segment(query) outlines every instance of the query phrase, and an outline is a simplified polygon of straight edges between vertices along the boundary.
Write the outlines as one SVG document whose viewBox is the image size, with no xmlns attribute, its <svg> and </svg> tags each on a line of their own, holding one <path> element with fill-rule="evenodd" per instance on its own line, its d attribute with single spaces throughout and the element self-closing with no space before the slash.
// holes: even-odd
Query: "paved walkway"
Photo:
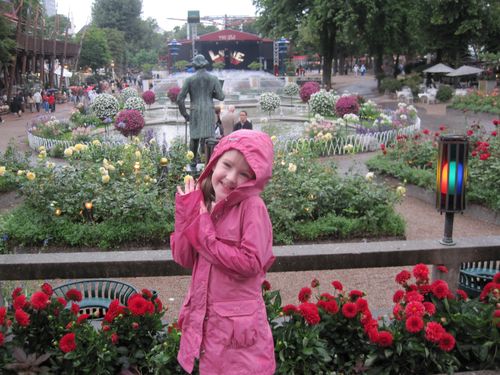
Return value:
<svg viewBox="0 0 500 375">
<path fill-rule="evenodd" d="M 321 290 L 327 291 L 331 289 L 330 282 L 337 279 L 343 282 L 346 288 L 363 290 L 368 294 L 367 298 L 374 311 L 389 311 L 392 307 L 392 294 L 397 289 L 393 279 L 401 268 L 384 268 L 382 269 L 369 269 L 301 272 L 268 274 L 268 278 L 274 288 L 282 290 L 283 303 L 297 303 L 297 294 L 301 287 L 308 285 L 313 278 L 318 278 L 322 284 Z M 407 223 L 406 237 L 410 240 L 423 239 L 441 239 L 443 234 L 444 218 L 438 214 L 432 205 L 411 197 L 406 197 L 396 209 L 405 219 Z M 493 116 L 469 114 L 467 120 L 461 112 L 447 112 L 444 104 L 424 104 L 416 103 L 423 128 L 427 128 L 436 131 L 442 123 L 457 132 L 463 132 L 466 120 L 469 125 L 474 121 L 479 121 L 488 127 Z M 184 276 L 171 277 L 130 278 L 126 280 L 139 288 L 147 287 L 156 289 L 161 297 L 170 308 L 166 319 L 175 319 L 188 286 L 190 277 Z M 376 92 L 376 82 L 372 76 L 359 77 L 349 76 L 333 77 L 333 88 L 339 92 L 346 91 L 363 95 L 388 108 L 396 108 L 397 101 L 386 96 L 380 95 Z M 37 114 L 25 114 L 20 118 L 10 113 L 4 118 L 6 122 L 0 125 L 0 151 L 4 151 L 11 137 L 23 150 L 27 150 L 25 125 Z M 500 227 L 482 222 L 466 214 L 456 215 L 454 227 L 455 237 L 466 237 L 492 235 L 500 235 Z M 364 175 L 367 171 L 364 161 L 373 156 L 372 154 L 360 154 L 335 157 L 342 174 L 350 171 Z M 68 104 L 58 105 L 55 115 L 59 118 L 69 117 L 73 105 Z"/>
</svg>

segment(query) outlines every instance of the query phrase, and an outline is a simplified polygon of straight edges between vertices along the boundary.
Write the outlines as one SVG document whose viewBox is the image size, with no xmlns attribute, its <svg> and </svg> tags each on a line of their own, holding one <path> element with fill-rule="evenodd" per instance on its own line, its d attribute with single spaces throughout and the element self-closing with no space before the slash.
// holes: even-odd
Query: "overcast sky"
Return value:
<svg viewBox="0 0 500 375">
<path fill-rule="evenodd" d="M 225 15 L 248 16 L 255 16 L 255 8 L 252 3 L 252 0 L 179 0 L 142 0 L 143 5 L 141 18 L 145 19 L 151 17 L 155 19 L 160 27 L 165 30 L 171 30 L 174 26 L 181 25 L 186 21 L 179 21 L 169 20 L 166 18 L 173 18 L 186 19 L 188 10 L 200 10 L 200 17 L 207 16 L 221 16 Z M 77 31 L 88 22 L 91 20 L 91 9 L 93 0 L 56 0 L 59 15 L 60 14 L 66 15 L 70 14 Z"/>
</svg>

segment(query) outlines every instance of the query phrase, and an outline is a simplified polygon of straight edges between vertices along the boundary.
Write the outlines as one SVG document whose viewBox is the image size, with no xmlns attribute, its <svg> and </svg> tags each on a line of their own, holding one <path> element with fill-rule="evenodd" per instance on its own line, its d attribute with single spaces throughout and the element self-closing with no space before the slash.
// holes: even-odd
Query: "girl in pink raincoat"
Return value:
<svg viewBox="0 0 500 375">
<path fill-rule="evenodd" d="M 274 345 L 261 290 L 266 272 L 275 260 L 272 251 L 272 229 L 266 206 L 259 195 L 272 175 L 273 145 L 266 133 L 250 130 L 239 130 L 221 139 L 196 185 L 192 179 L 186 181 L 184 191 L 180 186 L 176 196 L 175 231 L 171 236 L 172 256 L 177 263 L 192 270 L 191 284 L 179 316 L 179 322 L 182 332 L 178 361 L 187 372 L 191 373 L 197 357 L 201 375 L 272 375 L 275 370 Z"/>
</svg>

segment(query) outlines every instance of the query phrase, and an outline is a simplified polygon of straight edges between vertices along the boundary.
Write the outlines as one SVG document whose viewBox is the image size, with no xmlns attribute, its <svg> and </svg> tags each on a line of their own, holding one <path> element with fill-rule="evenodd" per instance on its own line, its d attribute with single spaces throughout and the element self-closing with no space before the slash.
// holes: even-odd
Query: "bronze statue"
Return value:
<svg viewBox="0 0 500 375">
<path fill-rule="evenodd" d="M 215 124 L 216 120 L 213 102 L 213 98 L 223 101 L 225 97 L 219 80 L 214 76 L 208 73 L 205 68 L 209 64 L 203 55 L 196 55 L 193 59 L 192 64 L 196 70 L 196 73 L 185 80 L 181 91 L 178 96 L 177 102 L 181 115 L 189 122 L 190 138 L 190 150 L 195 154 L 194 162 L 198 157 L 198 146 L 204 151 L 205 142 L 207 138 L 213 138 L 215 135 Z M 190 114 L 186 112 L 185 100 L 188 93 L 190 97 Z"/>
</svg>

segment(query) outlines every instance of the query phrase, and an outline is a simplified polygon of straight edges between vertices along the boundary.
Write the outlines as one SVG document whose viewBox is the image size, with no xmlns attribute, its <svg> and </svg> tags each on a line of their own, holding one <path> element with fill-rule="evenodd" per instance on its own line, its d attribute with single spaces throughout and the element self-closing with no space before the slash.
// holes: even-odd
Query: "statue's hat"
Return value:
<svg viewBox="0 0 500 375">
<path fill-rule="evenodd" d="M 192 65 L 196 68 L 202 68 L 208 65 L 209 63 L 203 55 L 199 54 L 194 57 L 192 61 Z"/>
</svg>

